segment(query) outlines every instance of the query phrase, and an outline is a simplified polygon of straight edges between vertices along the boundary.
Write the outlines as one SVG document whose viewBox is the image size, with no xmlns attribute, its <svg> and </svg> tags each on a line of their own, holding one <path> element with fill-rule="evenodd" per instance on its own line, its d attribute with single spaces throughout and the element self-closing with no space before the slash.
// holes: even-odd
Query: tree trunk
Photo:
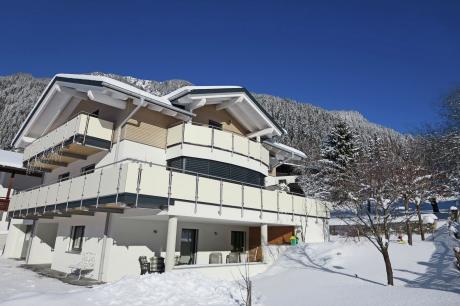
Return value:
<svg viewBox="0 0 460 306">
<path fill-rule="evenodd" d="M 404 200 L 404 204 L 406 219 L 405 224 L 406 222 L 406 232 L 408 239 L 408 244 L 411 245 L 412 245 L 412 227 L 410 221 L 409 214 L 408 209 L 409 211 L 409 202 L 407 197 L 405 196 L 403 200 Z"/>
<path fill-rule="evenodd" d="M 392 286 L 394 285 L 393 278 L 393 274 L 392 267 L 389 255 L 388 250 L 387 248 L 383 248 L 381 252 L 382 252 L 383 258 L 384 259 L 387 276 L 387 284 Z"/>
<path fill-rule="evenodd" d="M 417 203 L 416 204 L 416 210 L 418 218 L 418 223 L 420 232 L 421 240 L 424 241 L 425 239 L 425 237 L 423 225 L 423 221 L 421 215 L 421 209 L 420 211 L 421 202 Z"/>
</svg>

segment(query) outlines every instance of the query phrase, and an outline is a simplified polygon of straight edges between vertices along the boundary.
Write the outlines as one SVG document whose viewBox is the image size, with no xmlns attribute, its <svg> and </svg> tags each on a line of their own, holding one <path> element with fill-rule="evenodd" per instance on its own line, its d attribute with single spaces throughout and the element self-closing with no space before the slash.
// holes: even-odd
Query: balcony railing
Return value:
<svg viewBox="0 0 460 306">
<path fill-rule="evenodd" d="M 269 164 L 269 152 L 260 142 L 254 141 L 248 138 L 232 132 L 210 127 L 187 123 L 182 123 L 168 129 L 167 140 L 167 148 L 177 145 L 189 144 L 208 147 L 212 149 L 218 149 L 247 157 L 259 161 L 268 166 Z"/>
<path fill-rule="evenodd" d="M 12 196 L 8 211 L 17 217 L 33 214 L 42 214 L 55 211 L 65 211 L 78 208 L 90 207 L 97 207 L 104 204 L 119 205 L 123 203 L 132 207 L 137 207 L 146 198 L 144 205 L 151 205 L 151 201 L 161 199 L 163 203 L 161 209 L 167 209 L 177 201 L 185 201 L 194 204 L 196 214 L 198 205 L 202 203 L 215 205 L 219 206 L 219 214 L 228 207 L 241 209 L 242 218 L 245 209 L 258 210 L 262 219 L 264 212 L 293 215 L 304 215 L 322 217 L 328 217 L 326 207 L 313 200 L 300 195 L 274 190 L 269 190 L 259 186 L 253 186 L 209 176 L 203 177 L 196 173 L 170 168 L 160 165 L 129 159 L 95 169 L 95 171 L 60 182 L 23 191 Z"/>
<path fill-rule="evenodd" d="M 23 158 L 25 162 L 36 156 L 59 145 L 63 145 L 70 140 L 75 140 L 76 136 L 82 136 L 84 140 L 89 139 L 95 139 L 110 142 L 112 137 L 113 123 L 105 120 L 100 119 L 89 114 L 80 113 L 72 119 L 45 135 L 37 139 L 25 148 Z"/>
</svg>

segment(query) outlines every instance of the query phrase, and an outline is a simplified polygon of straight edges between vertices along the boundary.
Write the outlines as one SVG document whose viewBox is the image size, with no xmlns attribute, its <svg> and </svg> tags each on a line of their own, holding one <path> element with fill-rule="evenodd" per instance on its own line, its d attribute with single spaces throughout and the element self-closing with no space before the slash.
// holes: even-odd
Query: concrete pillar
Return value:
<svg viewBox="0 0 460 306">
<path fill-rule="evenodd" d="M 170 216 L 168 222 L 167 236 L 166 247 L 165 270 L 166 272 L 170 271 L 174 268 L 175 260 L 175 250 L 176 244 L 177 228 L 177 224 L 178 218 L 175 216 Z"/>
<path fill-rule="evenodd" d="M 261 240 L 262 258 L 264 263 L 267 263 L 268 259 L 267 257 L 268 253 L 267 251 L 268 241 L 268 225 L 266 224 L 261 224 L 261 236 L 260 234 Z"/>
</svg>

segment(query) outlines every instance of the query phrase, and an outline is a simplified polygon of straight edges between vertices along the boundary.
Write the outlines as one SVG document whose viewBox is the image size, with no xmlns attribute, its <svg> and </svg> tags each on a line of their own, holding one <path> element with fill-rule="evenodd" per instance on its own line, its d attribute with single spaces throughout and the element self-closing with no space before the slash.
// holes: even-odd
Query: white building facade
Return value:
<svg viewBox="0 0 460 306">
<path fill-rule="evenodd" d="M 246 89 L 237 86 L 217 87 L 187 86 L 160 98 L 134 87 L 106 77 L 82 75 L 57 75 L 52 80 L 22 126 L 12 144 L 17 150 L 23 150 L 23 165 L 28 173 L 41 174 L 41 184 L 21 190 L 10 197 L 8 215 L 11 220 L 26 220 L 30 235 L 20 227 L 9 233 L 4 256 L 24 259 L 30 264 L 51 264 L 52 269 L 67 273 L 90 257 L 91 264 L 83 276 L 103 281 L 114 281 L 126 275 L 140 274 L 139 256 L 152 257 L 152 266 L 165 260 L 164 270 L 197 269 L 206 274 L 227 277 L 239 276 L 238 267 L 249 261 L 251 273 L 262 272 L 274 258 L 272 248 L 289 243 L 293 235 L 307 242 L 321 242 L 326 239 L 329 214 L 325 204 L 297 193 L 266 187 L 277 182 L 277 166 L 301 164 L 303 153 L 275 142 L 274 138 L 283 134 L 283 129 L 275 122 Z"/>
</svg>

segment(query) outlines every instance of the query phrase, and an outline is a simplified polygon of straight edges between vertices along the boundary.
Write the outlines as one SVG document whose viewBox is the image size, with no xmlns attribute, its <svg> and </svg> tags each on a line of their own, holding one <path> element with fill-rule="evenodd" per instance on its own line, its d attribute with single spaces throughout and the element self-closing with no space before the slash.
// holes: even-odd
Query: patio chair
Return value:
<svg viewBox="0 0 460 306">
<path fill-rule="evenodd" d="M 151 273 L 150 270 L 150 263 L 148 261 L 146 256 L 140 256 L 138 260 L 139 260 L 140 267 L 141 271 L 141 275 L 143 275 L 147 273 Z"/>
<path fill-rule="evenodd" d="M 95 264 L 95 253 L 91 252 L 86 252 L 81 255 L 81 260 L 78 264 L 69 266 L 70 272 L 66 274 L 66 278 L 67 278 L 69 274 L 73 274 L 78 275 L 78 280 L 80 280 L 82 275 L 86 274 L 93 270 L 94 270 Z"/>
<path fill-rule="evenodd" d="M 222 264 L 222 253 L 218 252 L 213 252 L 209 254 L 209 264 Z"/>
<path fill-rule="evenodd" d="M 230 252 L 226 257 L 226 263 L 240 263 L 240 253 L 236 252 Z"/>
</svg>

